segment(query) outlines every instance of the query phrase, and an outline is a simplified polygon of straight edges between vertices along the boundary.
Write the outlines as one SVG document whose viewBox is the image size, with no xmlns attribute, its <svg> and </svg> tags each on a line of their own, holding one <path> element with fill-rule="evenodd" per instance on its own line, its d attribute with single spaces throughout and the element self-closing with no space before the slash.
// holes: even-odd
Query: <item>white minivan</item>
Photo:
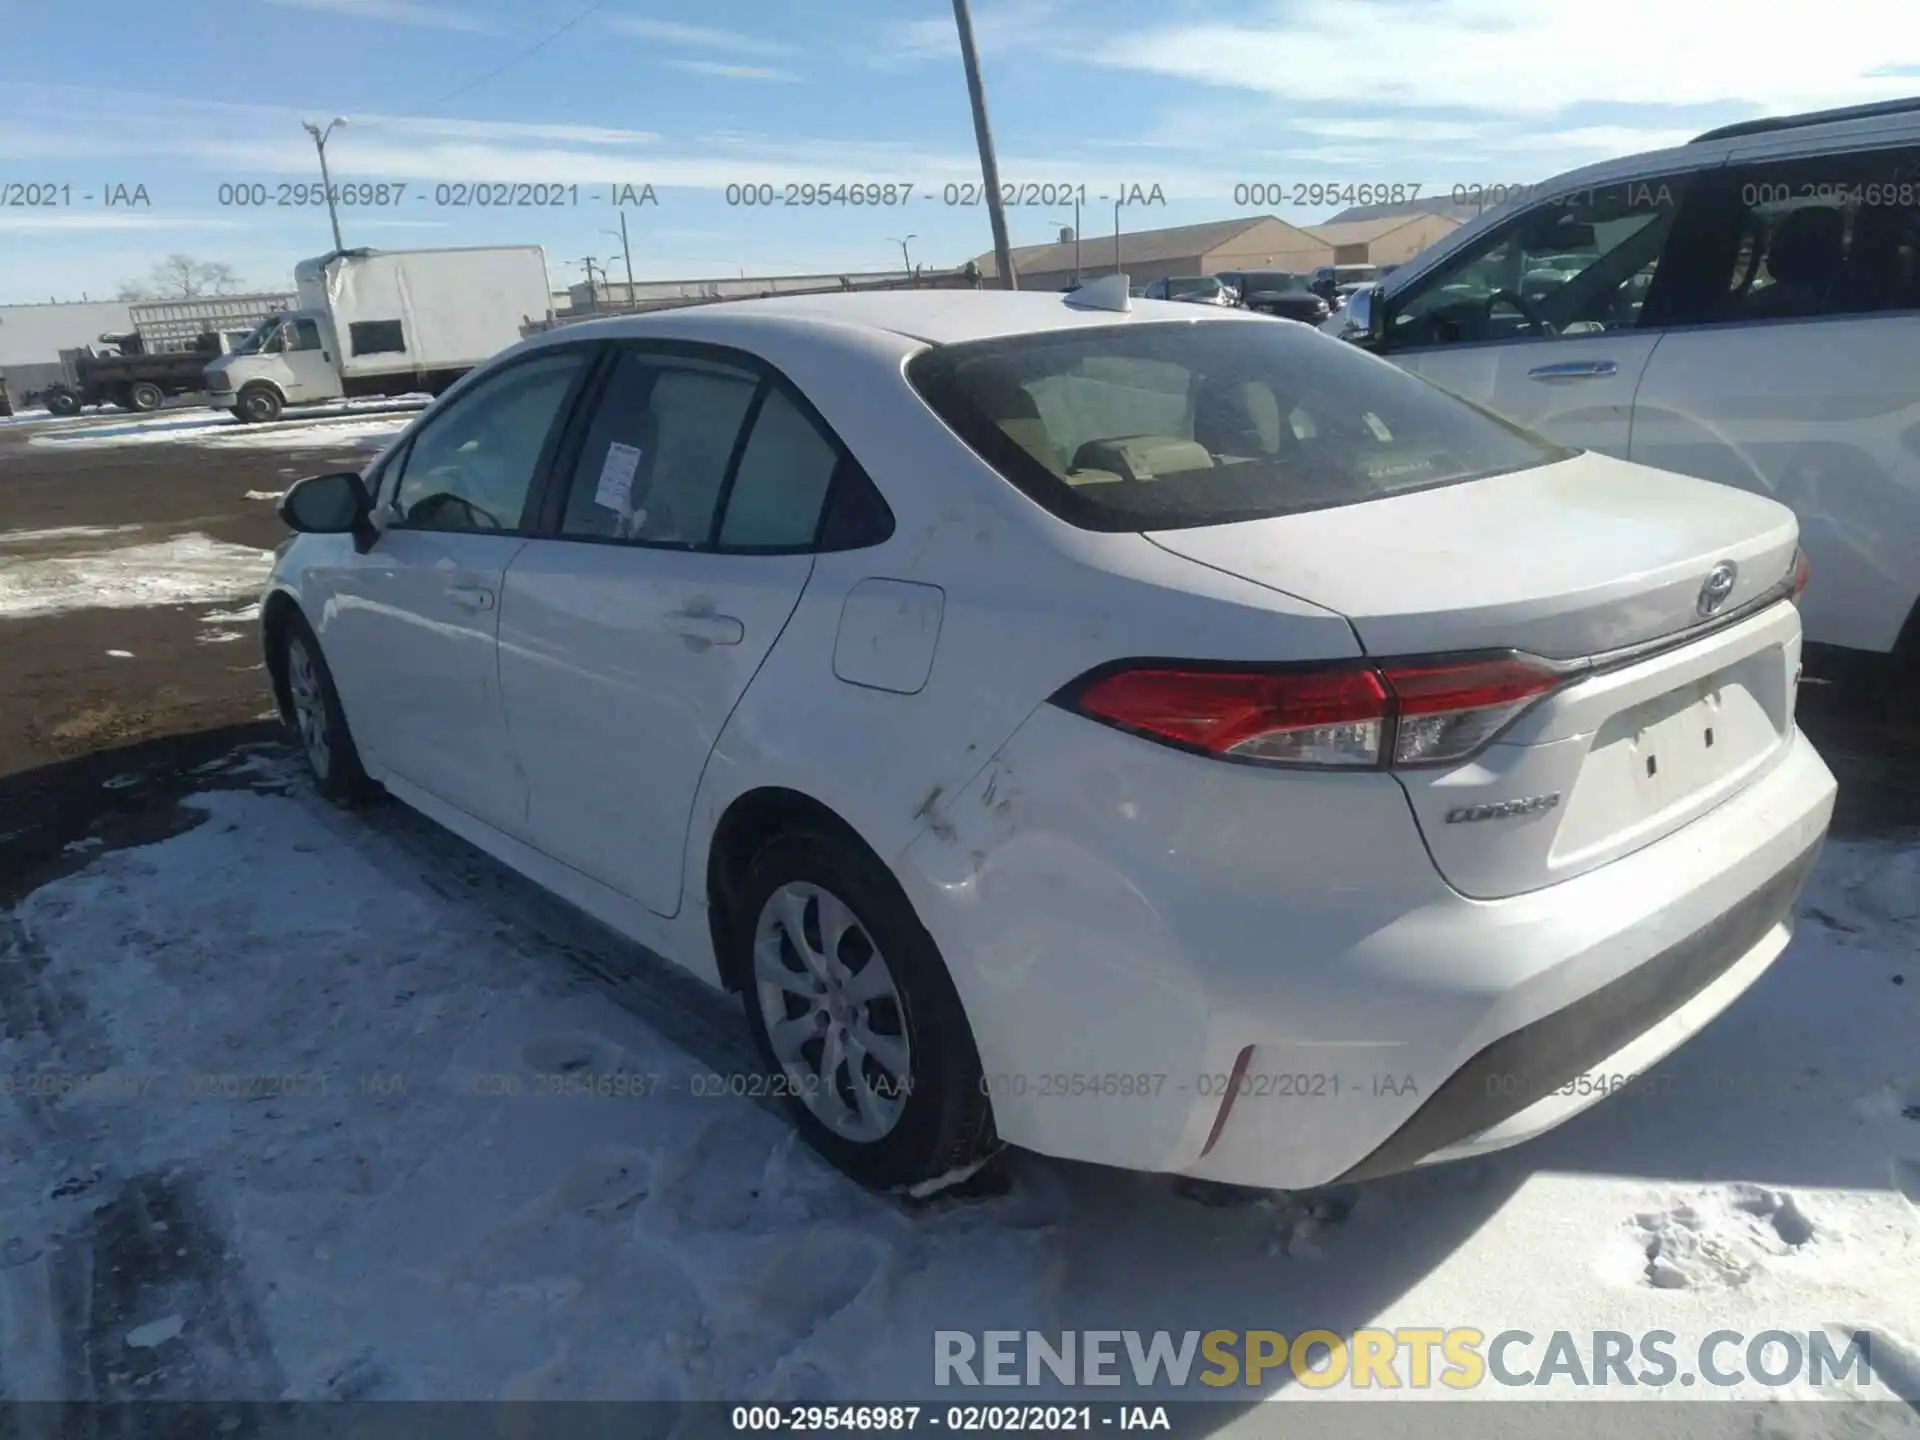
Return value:
<svg viewBox="0 0 1920 1440">
<path fill-rule="evenodd" d="M 1679 147 L 1586 167 L 1533 188 L 1473 221 L 1395 272 L 1349 312 L 1345 334 L 1443 387 L 1563 443 L 1745 488 L 1781 500 L 1798 512 L 1804 549 L 1817 579 L 1803 611 L 1807 641 L 1896 659 L 1894 695 L 1920 701 L 1920 98 L 1726 126 Z"/>
</svg>

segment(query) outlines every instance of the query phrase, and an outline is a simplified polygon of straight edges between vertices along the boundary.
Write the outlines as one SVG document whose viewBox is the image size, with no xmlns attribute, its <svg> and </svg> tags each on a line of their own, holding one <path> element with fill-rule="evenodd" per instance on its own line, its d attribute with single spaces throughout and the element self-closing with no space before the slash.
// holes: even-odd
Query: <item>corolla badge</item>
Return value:
<svg viewBox="0 0 1920 1440">
<path fill-rule="evenodd" d="M 1469 823 L 1505 819 L 1538 814 L 1556 808 L 1562 799 L 1559 791 L 1515 800 L 1450 808 L 1444 816 L 1447 824 Z"/>
<path fill-rule="evenodd" d="M 1697 599 L 1697 611 L 1702 617 L 1714 615 L 1726 602 L 1735 588 L 1738 571 L 1734 562 L 1722 561 L 1714 566 L 1703 583 Z"/>
</svg>

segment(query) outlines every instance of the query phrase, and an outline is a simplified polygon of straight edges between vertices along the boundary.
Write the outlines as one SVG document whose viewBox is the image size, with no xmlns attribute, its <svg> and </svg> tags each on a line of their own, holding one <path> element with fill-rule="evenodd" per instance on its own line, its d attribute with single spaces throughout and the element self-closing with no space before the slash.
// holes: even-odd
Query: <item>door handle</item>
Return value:
<svg viewBox="0 0 1920 1440">
<path fill-rule="evenodd" d="M 493 609 L 495 602 L 495 595 L 493 591 L 484 587 L 472 585 L 456 585 L 447 587 L 445 593 L 452 604 L 458 608 L 470 612 L 481 612 Z"/>
<path fill-rule="evenodd" d="M 670 633 L 678 635 L 697 645 L 736 645 L 742 642 L 744 635 L 744 626 L 738 618 L 710 611 L 677 610 L 666 614 L 662 621 L 663 627 Z"/>
<path fill-rule="evenodd" d="M 1546 381 L 1568 379 L 1598 378 L 1615 375 L 1618 369 L 1617 363 L 1611 360 L 1589 360 L 1564 362 L 1536 367 L 1527 372 L 1530 379 Z"/>
</svg>

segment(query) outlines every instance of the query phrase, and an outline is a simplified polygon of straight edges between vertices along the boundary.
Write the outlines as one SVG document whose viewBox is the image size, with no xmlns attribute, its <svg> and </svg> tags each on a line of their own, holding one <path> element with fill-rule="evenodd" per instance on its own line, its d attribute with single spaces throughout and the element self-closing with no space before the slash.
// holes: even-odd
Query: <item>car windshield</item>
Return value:
<svg viewBox="0 0 1920 1440">
<path fill-rule="evenodd" d="M 1169 279 L 1167 283 L 1167 291 L 1169 298 L 1182 299 L 1216 297 L 1223 288 L 1221 280 L 1211 277 Z"/>
<path fill-rule="evenodd" d="M 910 361 L 907 376 L 930 406 L 1003 476 L 1056 515 L 1091 531 L 1145 530 L 1225 523 L 1343 505 L 1550 463 L 1572 454 L 1388 364 L 1304 328 L 1224 320 L 1195 323 L 1148 323 L 1048 332 L 929 349 Z"/>
<path fill-rule="evenodd" d="M 278 330 L 282 320 L 282 316 L 276 315 L 264 321 L 252 331 L 235 347 L 233 353 L 241 355 L 258 354 Z"/>
</svg>

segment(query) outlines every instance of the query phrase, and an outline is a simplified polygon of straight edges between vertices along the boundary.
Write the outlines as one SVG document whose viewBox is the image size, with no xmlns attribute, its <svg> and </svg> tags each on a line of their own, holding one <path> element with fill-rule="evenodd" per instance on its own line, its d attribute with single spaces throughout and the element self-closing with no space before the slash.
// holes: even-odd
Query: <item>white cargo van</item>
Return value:
<svg viewBox="0 0 1920 1440">
<path fill-rule="evenodd" d="M 287 406 L 329 402 L 353 397 L 440 392 L 475 366 L 523 337 L 523 325 L 551 317 L 551 295 L 544 253 L 539 245 L 406 251 L 353 250 L 302 261 L 295 268 L 297 308 L 268 318 L 236 350 L 207 368 L 209 403 L 248 421 L 271 421 Z"/>
</svg>

